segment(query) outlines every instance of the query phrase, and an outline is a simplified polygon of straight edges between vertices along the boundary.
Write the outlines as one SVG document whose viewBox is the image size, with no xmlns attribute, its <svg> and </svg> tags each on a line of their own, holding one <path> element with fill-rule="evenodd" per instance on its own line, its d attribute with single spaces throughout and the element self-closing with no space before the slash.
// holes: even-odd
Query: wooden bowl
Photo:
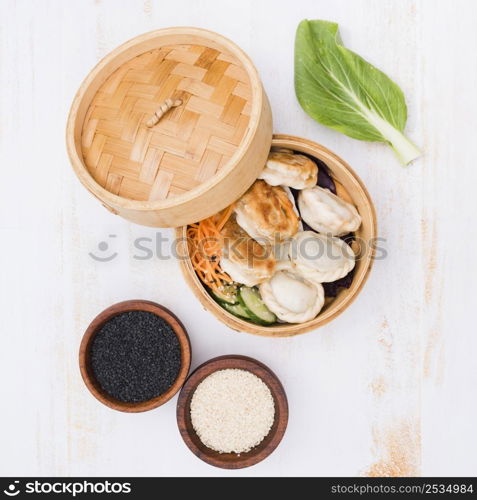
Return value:
<svg viewBox="0 0 477 500">
<path fill-rule="evenodd" d="M 182 438 L 191 451 L 200 459 L 213 466 L 228 469 L 236 469 L 248 467 L 256 464 L 263 460 L 276 449 L 283 437 L 288 423 L 288 406 L 286 394 L 281 383 L 275 374 L 264 364 L 254 359 L 239 355 L 228 355 L 214 358 L 199 366 L 188 378 L 182 389 L 177 402 L 177 422 Z M 269 433 L 262 442 L 248 452 L 239 455 L 234 453 L 219 453 L 207 447 L 201 442 L 192 425 L 190 411 L 190 405 L 194 392 L 201 381 L 211 374 L 222 369 L 239 369 L 246 370 L 261 378 L 270 390 L 274 400 L 275 408 L 275 418 L 274 423 Z"/>
<path fill-rule="evenodd" d="M 179 242 L 178 250 L 182 271 L 185 279 L 194 294 L 205 308 L 225 324 L 235 330 L 268 337 L 280 337 L 293 336 L 314 330 L 324 325 L 342 313 L 353 301 L 357 297 L 368 277 L 373 261 L 377 231 L 376 216 L 374 207 L 370 197 L 364 185 L 357 175 L 345 161 L 321 145 L 302 138 L 286 135 L 275 135 L 272 142 L 272 147 L 283 147 L 308 154 L 324 162 L 328 167 L 334 179 L 338 181 L 345 189 L 352 199 L 362 218 L 361 228 L 355 232 L 357 238 L 362 242 L 359 259 L 356 260 L 355 272 L 352 284 L 349 289 L 341 288 L 336 298 L 326 304 L 316 318 L 305 323 L 297 324 L 286 324 L 266 327 L 250 323 L 229 313 L 215 302 L 206 290 L 194 271 L 188 252 L 186 233 L 186 227 L 180 228 L 175 232 Z M 236 201 L 230 197 L 230 202 Z"/>
<path fill-rule="evenodd" d="M 107 406 L 115 410 L 126 412 L 141 412 L 151 410 L 164 404 L 176 394 L 182 386 L 189 372 L 191 360 L 191 349 L 188 335 L 184 327 L 174 314 L 162 306 L 153 302 L 141 300 L 129 300 L 112 305 L 99 314 L 91 323 L 83 336 L 79 353 L 79 366 L 84 383 L 94 397 Z M 145 311 L 153 313 L 168 322 L 173 329 L 179 341 L 181 350 L 181 367 L 177 378 L 173 385 L 163 394 L 150 400 L 134 403 L 123 402 L 112 397 L 101 388 L 94 375 L 90 360 L 90 348 L 95 335 L 107 321 L 119 314 L 130 311 Z"/>
<path fill-rule="evenodd" d="M 248 56 L 230 40 L 211 31 L 189 27 L 178 27 L 158 30 L 134 38 L 114 50 L 98 63 L 82 83 L 71 106 L 66 133 L 67 150 L 75 172 L 82 184 L 110 211 L 139 224 L 160 227 L 178 227 L 212 215 L 225 207 L 229 197 L 237 198 L 245 192 L 258 175 L 267 156 L 272 136 L 272 123 L 270 106 L 257 71 Z"/>
</svg>

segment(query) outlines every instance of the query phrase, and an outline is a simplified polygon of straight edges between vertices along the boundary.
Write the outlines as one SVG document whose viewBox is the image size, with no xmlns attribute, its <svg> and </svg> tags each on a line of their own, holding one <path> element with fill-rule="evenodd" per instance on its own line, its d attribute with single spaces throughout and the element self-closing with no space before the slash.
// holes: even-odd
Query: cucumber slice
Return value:
<svg viewBox="0 0 477 500">
<path fill-rule="evenodd" d="M 254 288 L 244 286 L 240 288 L 238 296 L 239 302 L 246 310 L 253 321 L 260 324 L 269 325 L 274 323 L 278 320 L 274 313 L 270 311 L 264 303 L 258 290 Z"/>
<path fill-rule="evenodd" d="M 243 319 L 251 320 L 249 319 L 251 319 L 248 313 L 244 307 L 240 304 L 236 304 L 222 303 L 222 307 L 229 312 L 234 315 Z"/>
<path fill-rule="evenodd" d="M 234 285 L 223 286 L 223 290 L 214 290 L 210 289 L 210 292 L 214 299 L 220 303 L 225 303 L 233 305 L 234 304 L 238 304 L 237 289 Z"/>
</svg>

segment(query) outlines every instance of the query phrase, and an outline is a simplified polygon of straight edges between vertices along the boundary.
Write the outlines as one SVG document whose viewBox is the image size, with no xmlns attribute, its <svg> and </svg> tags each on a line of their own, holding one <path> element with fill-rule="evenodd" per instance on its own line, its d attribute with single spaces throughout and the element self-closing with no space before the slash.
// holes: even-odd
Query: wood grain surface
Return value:
<svg viewBox="0 0 477 500">
<path fill-rule="evenodd" d="M 475 300 L 476 267 L 472 255 L 477 243 L 475 220 L 476 204 L 475 131 L 477 127 L 477 69 L 471 52 L 477 44 L 477 11 L 474 0 L 241 0 L 174 0 L 83 0 L 79 2 L 8 0 L 0 2 L 0 47 L 0 159 L 1 264 L 0 295 L 3 346 L 0 352 L 2 423 L 0 430 L 0 469 L 3 475 L 231 476 L 296 475 L 477 475 L 477 436 Z M 375 261 L 370 278 L 352 306 L 336 320 L 313 333 L 293 338 L 271 339 L 235 333 L 203 310 L 181 277 L 178 259 L 167 258 L 174 232 L 138 227 L 104 210 L 81 185 L 73 173 L 65 149 L 65 125 L 73 97 L 85 75 L 110 50 L 134 36 L 160 27 L 198 26 L 220 32 L 241 46 L 255 62 L 272 105 L 275 132 L 295 135 L 321 143 L 351 165 L 367 187 L 375 204 L 385 257 Z M 254 467 L 234 471 L 220 470 L 198 460 L 183 443 L 176 426 L 175 399 L 155 411 L 137 414 L 114 412 L 92 398 L 81 379 L 77 357 L 81 338 L 90 321 L 107 306 L 133 297 L 161 303 L 180 317 L 189 333 L 194 352 L 192 368 L 215 356 L 238 352 L 261 360 L 277 374 L 287 391 L 290 413 L 286 435 L 274 453 Z M 317 124 L 301 110 L 293 91 L 293 45 L 296 26 L 303 18 L 339 21 L 344 44 L 389 74 L 405 92 L 409 114 L 407 133 L 424 151 L 423 158 L 403 169 L 387 146 L 353 140 Z M 90 257 L 114 257 L 103 263 Z"/>
</svg>

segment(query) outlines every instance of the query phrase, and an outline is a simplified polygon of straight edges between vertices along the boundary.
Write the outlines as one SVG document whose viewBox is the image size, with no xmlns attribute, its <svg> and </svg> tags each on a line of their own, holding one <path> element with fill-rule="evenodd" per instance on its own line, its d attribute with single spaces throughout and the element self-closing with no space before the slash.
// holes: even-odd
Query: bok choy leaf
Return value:
<svg viewBox="0 0 477 500">
<path fill-rule="evenodd" d="M 368 141 L 376 141 L 388 143 L 394 150 L 403 164 L 408 164 L 420 156 L 420 151 L 403 133 L 407 118 L 407 108 L 402 91 L 389 77 L 359 56 L 344 47 L 341 43 L 337 23 L 318 20 L 313 21 L 305 20 L 298 25 L 295 43 L 295 89 L 298 100 L 304 110 L 313 118 L 320 123 L 356 139 Z"/>
</svg>

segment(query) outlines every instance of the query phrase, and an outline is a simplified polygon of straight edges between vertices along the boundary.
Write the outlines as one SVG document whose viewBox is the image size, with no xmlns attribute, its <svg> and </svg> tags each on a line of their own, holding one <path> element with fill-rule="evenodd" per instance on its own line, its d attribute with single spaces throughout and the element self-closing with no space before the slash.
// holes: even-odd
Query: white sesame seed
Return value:
<svg viewBox="0 0 477 500">
<path fill-rule="evenodd" d="M 193 427 L 203 444 L 209 448 L 222 453 L 240 453 L 247 452 L 260 443 L 269 433 L 274 421 L 275 410 L 273 398 L 269 388 L 261 379 L 249 371 L 238 369 L 225 369 L 213 373 L 207 377 L 197 386 L 191 401 L 191 418 Z"/>
</svg>

